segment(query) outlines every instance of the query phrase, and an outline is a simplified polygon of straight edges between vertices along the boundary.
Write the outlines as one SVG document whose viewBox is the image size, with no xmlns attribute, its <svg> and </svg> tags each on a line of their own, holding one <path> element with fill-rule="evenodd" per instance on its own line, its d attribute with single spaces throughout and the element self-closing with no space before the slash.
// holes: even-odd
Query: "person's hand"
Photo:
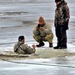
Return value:
<svg viewBox="0 0 75 75">
<path fill-rule="evenodd" d="M 32 46 L 34 50 L 36 46 L 33 44 Z"/>
<path fill-rule="evenodd" d="M 40 30 L 44 31 L 44 27 L 40 27 Z"/>
<path fill-rule="evenodd" d="M 38 30 L 38 26 L 36 26 L 36 30 Z"/>
</svg>

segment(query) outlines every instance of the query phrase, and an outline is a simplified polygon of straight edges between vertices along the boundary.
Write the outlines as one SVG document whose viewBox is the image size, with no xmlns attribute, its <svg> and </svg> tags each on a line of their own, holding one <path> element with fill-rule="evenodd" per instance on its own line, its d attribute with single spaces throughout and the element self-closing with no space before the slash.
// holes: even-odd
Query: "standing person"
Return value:
<svg viewBox="0 0 75 75">
<path fill-rule="evenodd" d="M 32 48 L 26 44 L 23 43 L 25 43 L 25 39 L 24 36 L 19 36 L 18 39 L 17 45 L 16 43 L 14 47 L 14 52 L 15 52 L 19 54 L 28 54 L 35 53 L 35 45 L 32 45 L 33 48 Z"/>
<path fill-rule="evenodd" d="M 69 7 L 68 7 L 66 2 L 64 1 L 66 0 L 55 0 L 56 5 L 55 16 L 55 23 L 54 21 L 56 35 L 57 39 L 57 46 L 53 48 L 56 49 L 66 49 L 67 47 L 67 37 L 66 30 L 68 30 L 68 25 L 70 16 L 69 11 Z"/>
<path fill-rule="evenodd" d="M 46 23 L 43 17 L 39 17 L 39 21 L 38 19 L 39 22 L 36 26 L 33 31 L 34 36 L 33 37 L 39 44 L 35 46 L 38 47 L 44 46 L 44 41 L 48 41 L 49 43 L 49 47 L 53 47 L 53 35 L 50 25 Z"/>
</svg>

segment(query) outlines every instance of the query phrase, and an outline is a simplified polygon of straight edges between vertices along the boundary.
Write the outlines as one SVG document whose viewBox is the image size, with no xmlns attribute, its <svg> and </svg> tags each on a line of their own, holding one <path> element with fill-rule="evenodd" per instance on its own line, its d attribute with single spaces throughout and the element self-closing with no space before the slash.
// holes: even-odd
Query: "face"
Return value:
<svg viewBox="0 0 75 75">
<path fill-rule="evenodd" d="M 43 22 L 39 22 L 40 25 L 45 24 Z"/>
<path fill-rule="evenodd" d="M 23 39 L 22 42 L 25 43 L 25 39 Z"/>
<path fill-rule="evenodd" d="M 57 4 L 55 5 L 59 5 L 61 2 L 60 0 L 59 2 L 54 2 Z"/>
</svg>

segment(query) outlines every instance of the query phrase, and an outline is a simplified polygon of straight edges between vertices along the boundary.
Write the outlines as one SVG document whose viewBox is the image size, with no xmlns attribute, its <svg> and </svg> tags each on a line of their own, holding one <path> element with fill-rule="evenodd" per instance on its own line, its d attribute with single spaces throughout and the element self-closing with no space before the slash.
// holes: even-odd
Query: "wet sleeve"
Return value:
<svg viewBox="0 0 75 75">
<path fill-rule="evenodd" d="M 26 53 L 28 54 L 35 53 L 35 49 L 32 48 L 26 44 Z"/>
<path fill-rule="evenodd" d="M 18 46 L 16 45 L 14 45 L 14 52 L 17 52 Z"/>
</svg>

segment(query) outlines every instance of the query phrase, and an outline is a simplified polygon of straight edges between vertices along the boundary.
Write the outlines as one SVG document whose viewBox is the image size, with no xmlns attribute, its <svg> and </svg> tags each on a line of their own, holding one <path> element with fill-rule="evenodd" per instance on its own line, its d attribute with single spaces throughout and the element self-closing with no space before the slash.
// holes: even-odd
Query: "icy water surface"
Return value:
<svg viewBox="0 0 75 75">
<path fill-rule="evenodd" d="M 36 75 L 34 74 L 39 75 L 74 75 L 75 73 L 75 57 L 71 57 L 73 58 L 69 57 L 71 58 L 67 57 L 63 58 L 65 57 L 59 57 L 61 58 L 56 58 L 52 59 L 54 58 L 50 59 L 29 59 L 18 61 L 13 61 L 15 60 L 11 61 L 1 61 L 2 65 L 0 65 L 1 69 L 0 67 L 0 74 L 3 75 L 13 75 L 14 72 L 14 75 Z M 10 66 L 7 65 L 8 63 L 9 65 Z"/>
<path fill-rule="evenodd" d="M 24 35 L 26 38 L 26 43 L 29 44 L 31 42 L 35 42 L 33 38 L 33 34 L 32 32 L 35 25 L 37 24 L 39 16 L 43 16 L 45 19 L 46 20 L 53 26 L 53 32 L 55 35 L 54 28 L 53 24 L 54 18 L 55 5 L 54 0 L 42 0 L 44 1 L 40 0 L 0 0 L 0 51 L 4 49 L 5 50 L 7 50 L 6 46 L 7 47 L 13 47 L 13 46 L 17 41 L 18 36 L 20 35 Z M 0 61 L 0 75 L 13 75 L 14 72 L 14 75 L 36 75 L 34 74 L 39 75 L 75 75 L 75 57 L 59 57 L 61 58 L 43 59 L 39 59 L 23 60 L 19 61 L 21 60 L 15 61 L 16 60 L 8 61 Z M 71 18 L 70 16 L 69 30 L 67 31 L 68 35 L 68 43 L 72 45 L 72 44 L 75 45 L 75 34 L 74 36 L 75 28 L 75 0 L 66 0 L 68 3 L 70 10 Z M 56 43 L 56 37 L 54 37 L 54 43 Z"/>
</svg>

